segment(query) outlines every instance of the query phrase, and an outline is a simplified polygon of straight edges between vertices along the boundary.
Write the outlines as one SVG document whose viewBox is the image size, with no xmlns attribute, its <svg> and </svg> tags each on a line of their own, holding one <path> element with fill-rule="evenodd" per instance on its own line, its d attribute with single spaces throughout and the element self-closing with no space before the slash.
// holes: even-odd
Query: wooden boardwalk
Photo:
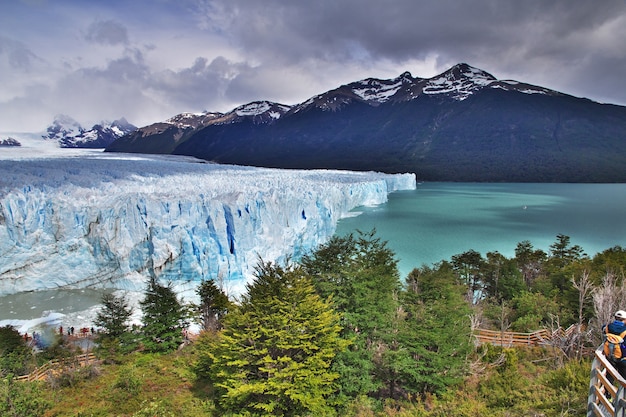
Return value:
<svg viewBox="0 0 626 417">
<path fill-rule="evenodd" d="M 98 362 L 98 360 L 94 353 L 87 353 L 60 360 L 52 360 L 37 368 L 29 374 L 20 376 L 15 379 L 18 381 L 39 381 L 47 379 L 48 377 L 59 373 L 63 369 L 67 368 L 69 366 L 76 366 L 83 367 Z"/>
<path fill-rule="evenodd" d="M 602 345 L 593 352 L 593 358 L 588 396 L 587 417 L 626 417 L 626 381 L 604 355 Z M 577 326 L 572 326 L 564 330 L 560 329 L 554 332 L 543 329 L 535 332 L 526 333 L 512 332 L 504 332 L 481 329 L 475 330 L 474 334 L 478 344 L 488 343 L 499 346 L 508 347 L 535 346 L 546 346 L 551 344 L 555 338 L 568 338 L 573 332 L 578 330 Z"/>
<path fill-rule="evenodd" d="M 626 416 L 626 381 L 610 363 L 603 353 L 603 345 L 594 351 L 594 359 L 592 364 L 590 385 L 588 398 L 587 417 L 622 417 Z"/>
</svg>

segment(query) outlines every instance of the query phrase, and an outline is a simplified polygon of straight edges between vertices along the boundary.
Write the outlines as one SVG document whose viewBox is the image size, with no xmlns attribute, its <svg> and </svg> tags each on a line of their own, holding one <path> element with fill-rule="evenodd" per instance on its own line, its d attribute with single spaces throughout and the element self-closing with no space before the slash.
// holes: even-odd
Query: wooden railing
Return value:
<svg viewBox="0 0 626 417">
<path fill-rule="evenodd" d="M 71 365 L 85 366 L 94 362 L 97 360 L 96 356 L 92 353 L 88 353 L 60 360 L 52 360 L 37 368 L 29 374 L 20 376 L 15 379 L 18 381 L 38 381 L 43 380 L 48 376 L 59 370 Z"/>
<path fill-rule="evenodd" d="M 506 347 L 521 346 L 534 346 L 546 344 L 546 341 L 550 340 L 551 336 L 550 332 L 545 329 L 529 333 L 499 331 L 483 329 L 477 329 L 475 332 L 475 336 L 479 344 L 489 343 L 493 345 Z"/>
<path fill-rule="evenodd" d="M 566 338 L 571 336 L 573 332 L 580 331 L 579 325 L 572 325 L 564 330 L 560 328 L 552 332 L 546 329 L 543 329 L 528 333 L 500 331 L 483 329 L 476 329 L 474 333 L 478 344 L 489 343 L 493 345 L 506 347 L 523 346 L 534 346 L 547 345 L 551 344 L 552 340 L 556 338 Z"/>
<path fill-rule="evenodd" d="M 587 417 L 605 417 L 609 416 L 622 417 L 626 416 L 626 401 L 625 397 L 626 381 L 612 365 L 603 354 L 602 345 L 594 352 L 594 358 L 591 369 L 591 378 L 588 398 Z"/>
</svg>

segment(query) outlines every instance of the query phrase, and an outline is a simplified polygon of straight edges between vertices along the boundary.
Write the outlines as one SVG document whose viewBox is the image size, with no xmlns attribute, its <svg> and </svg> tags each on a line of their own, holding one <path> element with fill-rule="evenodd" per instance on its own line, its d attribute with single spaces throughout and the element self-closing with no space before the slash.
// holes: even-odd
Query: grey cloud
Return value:
<svg viewBox="0 0 626 417">
<path fill-rule="evenodd" d="M 104 68 L 84 68 L 79 70 L 78 73 L 83 73 L 86 77 L 103 79 L 115 84 L 137 83 L 142 84 L 148 75 L 150 70 L 144 61 L 143 54 L 138 49 L 126 49 L 124 56 L 110 61 Z"/>
<path fill-rule="evenodd" d="M 9 67 L 16 70 L 29 71 L 35 62 L 41 62 L 41 59 L 36 56 L 27 46 L 20 42 L 15 40 L 0 36 L 0 58 L 5 59 Z"/>
<path fill-rule="evenodd" d="M 401 58 L 413 57 L 417 54 L 444 49 L 456 53 L 466 48 L 491 46 L 499 50 L 526 43 L 536 44 L 539 37 L 544 44 L 558 40 L 573 31 L 593 29 L 617 12 L 624 12 L 624 2 L 615 0 L 600 8 L 591 2 L 564 0 L 550 1 L 533 0 L 506 3 L 489 0 L 473 0 L 462 2 L 447 0 L 430 1 L 398 0 L 390 2 L 351 0 L 321 0 L 314 2 L 295 2 L 288 0 L 271 0 L 260 2 L 249 0 L 232 0 L 211 11 L 222 13 L 213 17 L 214 23 L 226 33 L 232 33 L 243 48 L 252 52 L 256 50 L 283 50 L 287 54 L 341 56 L 348 41 L 358 42 L 374 56 Z"/>
<path fill-rule="evenodd" d="M 9 108 L 34 113 L 43 109 L 52 113 L 66 113 L 84 123 L 123 116 L 135 124 L 160 120 L 183 111 L 213 110 L 226 111 L 253 100 L 265 99 L 292 104 L 359 78 L 396 76 L 407 69 L 417 76 L 431 76 L 461 61 L 481 68 L 500 78 L 511 78 L 602 101 L 626 105 L 626 47 L 626 1 L 606 0 L 600 4 L 584 0 L 534 0 L 512 1 L 488 0 L 319 0 L 313 1 L 271 0 L 169 0 L 79 4 L 72 1 L 59 0 L 68 12 L 58 16 L 56 30 L 45 30 L 17 25 L 0 33 L 0 75 L 5 87 L 0 105 L 0 124 L 17 119 L 6 112 Z M 49 85 L 50 91 L 28 91 L 28 85 Z M 17 18 L 19 10 L 36 21 L 31 9 L 15 7 Z M 89 22 L 79 38 L 73 37 L 82 22 Z M 47 4 L 41 10 L 62 10 Z M 89 21 L 95 16 L 107 16 L 99 20 Z"/>
<path fill-rule="evenodd" d="M 371 64 L 383 60 L 399 63 L 436 56 L 439 69 L 463 61 L 478 66 L 497 75 L 512 76 L 536 75 L 530 81 L 541 81 L 554 88 L 562 85 L 559 73 L 565 71 L 572 72 L 571 78 L 599 75 L 617 80 L 621 79 L 624 72 L 623 65 L 615 67 L 615 59 L 602 53 L 603 48 L 623 50 L 624 28 L 612 38 L 604 38 L 601 45 L 594 43 L 595 35 L 611 20 L 626 13 L 626 3 L 622 0 L 608 0 L 600 7 L 593 2 L 565 0 L 531 0 L 508 2 L 489 0 L 470 0 L 461 2 L 450 0 L 396 0 L 392 1 L 320 0 L 313 2 L 296 2 L 289 0 L 229 0 L 211 8 L 205 16 L 205 26 L 228 35 L 231 41 L 249 56 L 267 65 L 291 65 L 311 59 L 335 63 L 348 63 L 360 60 Z M 580 65 L 581 60 L 595 61 L 595 65 Z M 583 92 L 574 85 L 574 94 Z M 581 71 L 594 71 L 587 75 Z"/>
<path fill-rule="evenodd" d="M 85 35 L 85 39 L 91 42 L 100 44 L 113 45 L 128 44 L 128 33 L 126 27 L 120 23 L 112 20 L 107 20 L 105 21 L 95 21 L 90 24 Z"/>
<path fill-rule="evenodd" d="M 163 96 L 167 96 L 173 105 L 182 106 L 181 111 L 204 109 L 214 110 L 218 106 L 222 107 L 225 99 L 224 94 L 231 80 L 248 68 L 247 64 L 232 62 L 222 57 L 217 57 L 210 62 L 205 57 L 198 57 L 190 67 L 176 71 L 168 70 L 154 75 L 149 86 Z"/>
</svg>

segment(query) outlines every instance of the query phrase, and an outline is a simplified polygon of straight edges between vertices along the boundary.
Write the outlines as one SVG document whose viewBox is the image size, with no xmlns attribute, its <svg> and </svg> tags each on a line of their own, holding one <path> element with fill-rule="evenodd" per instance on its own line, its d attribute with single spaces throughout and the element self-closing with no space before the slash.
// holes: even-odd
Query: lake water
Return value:
<svg viewBox="0 0 626 417">
<path fill-rule="evenodd" d="M 341 220 L 336 234 L 342 236 L 356 230 L 369 231 L 375 228 L 379 237 L 387 241 L 399 260 L 399 267 L 402 279 L 415 267 L 432 264 L 472 249 L 484 254 L 495 250 L 508 257 L 513 257 L 517 243 L 528 239 L 535 248 L 548 252 L 558 233 L 570 236 L 572 245 L 579 245 L 590 256 L 616 245 L 626 246 L 626 184 L 547 184 L 423 183 L 415 190 L 392 193 L 387 204 L 375 207 L 359 208 L 360 215 Z"/>
<path fill-rule="evenodd" d="M 426 183 L 418 185 L 417 190 L 396 192 L 390 195 L 388 204 L 357 209 L 360 215 L 341 220 L 336 234 L 342 236 L 356 230 L 369 231 L 375 228 L 378 236 L 387 241 L 399 260 L 400 271 L 402 279 L 415 267 L 425 264 L 429 265 L 471 249 L 478 251 L 484 255 L 490 251 L 497 251 L 511 258 L 518 242 L 529 240 L 536 249 L 548 250 L 558 234 L 570 235 L 571 243 L 581 246 L 589 256 L 616 245 L 626 246 L 626 184 L 521 184 Z M 59 317 L 52 315 L 46 322 L 56 325 L 83 327 L 88 326 L 95 313 L 94 306 L 100 302 L 102 292 L 94 290 L 50 290 L 0 297 L 0 326 L 10 322 L 19 324 L 24 331 L 32 328 L 47 311 L 54 311 Z"/>
</svg>

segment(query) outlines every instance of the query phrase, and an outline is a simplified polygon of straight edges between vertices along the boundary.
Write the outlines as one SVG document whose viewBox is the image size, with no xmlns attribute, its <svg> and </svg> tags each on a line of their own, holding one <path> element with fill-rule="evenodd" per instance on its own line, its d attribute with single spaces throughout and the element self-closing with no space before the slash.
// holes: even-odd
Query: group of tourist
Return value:
<svg viewBox="0 0 626 417">
<path fill-rule="evenodd" d="M 66 329 L 67 336 L 78 336 L 85 337 L 88 335 L 93 335 L 97 332 L 96 331 L 93 327 L 89 328 L 85 327 L 80 328 L 78 332 L 75 332 L 75 328 L 73 326 Z M 58 330 L 60 335 L 65 335 L 63 326 L 60 326 Z"/>
<path fill-rule="evenodd" d="M 93 327 L 83 327 L 77 330 L 74 326 L 64 329 L 64 326 L 59 326 L 57 330 L 59 335 L 63 336 L 72 337 L 83 337 L 92 336 L 96 334 L 98 330 Z M 45 343 L 44 338 L 41 333 L 34 331 L 30 334 L 27 332 L 22 335 L 24 339 L 28 345 L 34 347 L 41 348 L 45 347 L 49 343 Z"/>
</svg>

